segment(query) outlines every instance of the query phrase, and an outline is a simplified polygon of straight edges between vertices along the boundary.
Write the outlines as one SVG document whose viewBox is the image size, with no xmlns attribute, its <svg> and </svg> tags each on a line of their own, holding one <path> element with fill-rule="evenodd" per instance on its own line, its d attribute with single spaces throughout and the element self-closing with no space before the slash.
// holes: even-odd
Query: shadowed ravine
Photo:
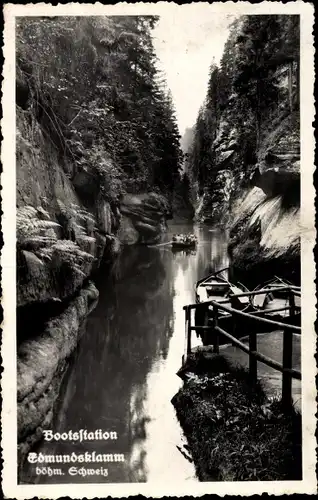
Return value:
<svg viewBox="0 0 318 500">
<path fill-rule="evenodd" d="M 180 367 L 184 344 L 184 315 L 183 306 L 194 301 L 194 283 L 209 272 L 210 268 L 221 269 L 228 265 L 226 232 L 206 227 L 194 227 L 190 224 L 178 225 L 170 224 L 166 239 L 171 240 L 172 233 L 195 232 L 199 239 L 197 250 L 187 254 L 183 252 L 172 252 L 170 247 L 149 248 L 140 246 L 126 247 L 113 268 L 112 276 L 107 279 L 100 275 L 97 285 L 100 292 L 99 303 L 83 325 L 85 332 L 78 346 L 62 387 L 59 412 L 53 426 L 54 432 L 76 431 L 80 429 L 111 431 L 117 431 L 118 440 L 83 442 L 41 442 L 36 451 L 48 454 L 65 454 L 90 452 L 103 453 L 123 453 L 126 460 L 122 463 L 108 463 L 108 477 L 90 477 L 72 476 L 72 482 L 149 482 L 177 480 L 181 482 L 195 480 L 194 466 L 177 449 L 185 444 L 171 401 L 182 383 L 175 373 Z M 57 483 L 57 477 L 32 476 L 33 468 L 26 466 L 21 479 L 26 483 L 43 482 Z M 62 464 L 65 475 L 58 478 L 59 482 L 70 482 L 67 472 L 70 464 Z M 98 468 L 101 464 L 96 463 L 91 466 Z"/>
</svg>

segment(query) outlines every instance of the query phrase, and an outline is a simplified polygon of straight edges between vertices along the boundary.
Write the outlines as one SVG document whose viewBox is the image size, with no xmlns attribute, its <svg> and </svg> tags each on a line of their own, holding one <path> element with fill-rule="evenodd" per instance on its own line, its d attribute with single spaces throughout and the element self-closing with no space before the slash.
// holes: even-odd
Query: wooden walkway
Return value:
<svg viewBox="0 0 318 500">
<path fill-rule="evenodd" d="M 222 337 L 249 355 L 249 371 L 252 384 L 257 380 L 257 361 L 261 362 L 282 373 L 282 402 L 285 407 L 290 407 L 292 404 L 292 379 L 301 380 L 301 372 L 292 368 L 293 337 L 293 333 L 301 333 L 301 327 L 273 320 L 266 317 L 259 317 L 260 313 L 266 314 L 266 310 L 247 313 L 224 304 L 224 301 L 212 301 L 184 306 L 185 314 L 185 344 L 183 360 L 183 364 L 185 364 L 189 355 L 192 351 L 192 331 L 203 331 L 215 353 L 219 353 L 220 338 Z M 240 327 L 244 328 L 244 320 L 246 320 L 247 331 L 251 321 L 268 325 L 270 330 L 279 329 L 282 331 L 283 341 L 282 364 L 268 357 L 257 351 L 257 334 L 254 329 L 250 332 L 247 332 L 249 339 L 248 345 L 242 342 L 233 335 L 220 327 L 220 314 L 221 310 L 227 313 L 234 319 L 235 317 L 240 319 Z M 299 287 L 288 286 L 270 290 L 273 292 L 278 291 L 287 291 L 290 304 L 286 307 L 267 311 L 270 313 L 289 310 L 290 319 L 295 315 L 297 308 L 295 305 L 295 296 L 301 296 Z M 192 312 L 199 309 L 205 311 L 205 318 L 211 317 L 211 321 L 204 321 L 205 325 L 196 325 L 193 323 Z M 234 297 L 253 296 L 266 293 L 268 290 L 262 290 L 240 293 L 233 296 Z M 209 311 L 212 305 L 213 311 Z"/>
</svg>

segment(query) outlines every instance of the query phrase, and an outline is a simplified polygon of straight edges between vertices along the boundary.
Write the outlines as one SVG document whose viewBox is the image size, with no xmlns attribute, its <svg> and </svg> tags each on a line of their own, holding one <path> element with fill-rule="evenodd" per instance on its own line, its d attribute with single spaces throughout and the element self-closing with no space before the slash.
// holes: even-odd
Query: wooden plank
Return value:
<svg viewBox="0 0 318 500">
<path fill-rule="evenodd" d="M 295 379 L 301 380 L 301 372 L 297 370 L 293 369 L 283 369 L 283 366 L 279 363 L 258 352 L 251 355 L 253 355 L 259 361 L 281 372 L 285 371 L 291 375 Z M 240 348 L 240 349 L 248 354 L 251 352 L 248 346 L 240 341 L 224 330 L 217 326 L 216 328 L 221 334 L 227 338 L 236 346 Z"/>
<path fill-rule="evenodd" d="M 225 289 L 227 289 L 229 288 L 229 284 L 225 281 L 223 282 L 219 281 L 221 282 L 212 281 L 208 282 L 204 281 L 197 286 L 200 287 L 209 287 L 213 288 L 215 285 L 215 288 L 218 287 Z"/>
<path fill-rule="evenodd" d="M 281 312 L 290 309 L 290 306 L 285 306 L 287 307 L 283 307 L 274 309 L 267 309 L 255 311 L 252 311 L 248 314 L 254 315 L 263 314 L 261 313 L 266 314 L 275 312 Z M 295 306 L 296 307 L 300 308 L 301 307 Z"/>
<path fill-rule="evenodd" d="M 205 278 L 202 278 L 204 279 L 198 281 L 197 283 L 199 284 L 205 282 L 207 280 L 217 276 L 219 274 L 229 269 L 228 267 L 222 269 L 217 271 L 210 274 Z"/>
<path fill-rule="evenodd" d="M 255 321 L 261 322 L 267 324 L 273 325 L 278 327 L 278 328 L 290 330 L 296 332 L 301 332 L 301 327 L 298 327 L 293 325 L 287 324 L 261 317 L 256 317 L 256 316 L 249 313 L 245 313 L 239 310 L 231 308 L 222 304 L 218 304 L 218 302 L 214 301 L 212 301 L 212 305 L 216 305 L 221 309 L 230 313 L 234 315 L 237 315 L 251 319 Z"/>
<path fill-rule="evenodd" d="M 231 307 L 236 308 L 235 306 L 235 302 L 236 304 L 239 303 L 240 305 L 240 307 L 247 307 L 249 304 L 250 303 L 250 299 L 247 297 L 238 297 L 237 294 L 231 294 L 229 295 L 230 303 Z"/>
<path fill-rule="evenodd" d="M 207 331 L 205 328 L 204 330 L 202 338 L 204 345 L 209 341 L 210 336 L 208 336 L 208 333 L 212 333 L 212 329 L 211 325 L 209 325 L 210 318 L 210 314 L 208 308 L 207 308 L 205 312 L 204 318 L 204 322 L 203 327 L 208 327 Z"/>
<path fill-rule="evenodd" d="M 243 292 L 240 294 L 236 294 L 235 297 L 250 296 L 268 293 L 278 291 L 283 291 L 292 290 L 295 295 L 300 296 L 301 296 L 301 291 L 294 289 L 297 287 L 291 286 L 287 286 L 285 287 L 280 287 L 266 291 L 262 290 L 249 292 Z M 201 307 L 207 304 L 212 303 L 213 299 L 211 301 L 207 301 L 203 303 L 195 303 L 184 306 L 183 307 L 184 310 L 188 308 L 190 309 L 194 309 L 201 306 Z M 218 303 L 228 302 L 230 300 L 228 299 L 221 299 Z"/>
<path fill-rule="evenodd" d="M 199 330 L 210 330 L 212 329 L 211 326 L 192 326 L 190 327 L 191 331 L 196 330 L 194 331 Z"/>
<path fill-rule="evenodd" d="M 281 286 L 273 288 L 266 288 L 254 291 L 243 292 L 238 294 L 235 294 L 236 297 L 251 296 L 262 294 L 266 294 L 274 292 L 283 291 L 287 291 L 291 289 L 291 287 L 286 285 L 285 287 Z"/>
<path fill-rule="evenodd" d="M 184 306 L 183 305 L 183 310 L 188 310 L 208 307 L 209 303 L 210 305 L 212 301 L 212 298 L 211 301 L 202 302 L 198 303 L 191 304 Z"/>
<path fill-rule="evenodd" d="M 292 404 L 292 377 L 289 371 L 292 367 L 292 360 L 293 340 L 289 333 L 289 332 L 284 331 L 283 344 L 283 368 L 284 368 L 282 380 L 282 401 L 283 405 L 287 410 Z"/>
<path fill-rule="evenodd" d="M 227 267 L 223 268 L 222 269 L 215 272 L 214 274 L 216 275 L 221 273 L 222 272 L 229 270 L 229 269 L 228 265 Z"/>
<path fill-rule="evenodd" d="M 235 339 L 236 337 L 237 323 L 235 320 L 233 323 L 232 329 L 232 333 Z M 232 345 L 234 345 L 233 343 Z"/>
</svg>

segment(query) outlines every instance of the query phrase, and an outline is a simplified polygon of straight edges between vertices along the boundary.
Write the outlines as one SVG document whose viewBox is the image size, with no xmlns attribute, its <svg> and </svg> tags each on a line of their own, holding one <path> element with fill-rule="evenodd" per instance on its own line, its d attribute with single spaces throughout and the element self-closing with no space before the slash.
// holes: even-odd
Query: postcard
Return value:
<svg viewBox="0 0 318 500">
<path fill-rule="evenodd" d="M 262 2 L 254 5 L 247 2 L 144 3 L 90 4 L 5 4 L 2 97 L 2 198 L 4 246 L 2 250 L 3 326 L 2 351 L 2 411 L 3 489 L 6 498 L 123 497 L 140 494 L 146 497 L 181 496 L 316 493 L 315 283 L 314 156 L 314 5 L 302 2 Z"/>
</svg>

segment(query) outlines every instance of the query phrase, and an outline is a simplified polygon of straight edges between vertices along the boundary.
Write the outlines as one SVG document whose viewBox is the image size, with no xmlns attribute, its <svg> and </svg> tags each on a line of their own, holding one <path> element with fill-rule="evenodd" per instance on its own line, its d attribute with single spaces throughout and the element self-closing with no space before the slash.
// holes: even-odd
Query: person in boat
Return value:
<svg viewBox="0 0 318 500">
<path fill-rule="evenodd" d="M 188 246 L 193 244 L 197 242 L 197 239 L 195 235 L 193 234 L 179 234 L 181 233 L 178 234 L 173 236 L 172 239 L 173 243 L 177 243 L 181 245 Z"/>
</svg>

